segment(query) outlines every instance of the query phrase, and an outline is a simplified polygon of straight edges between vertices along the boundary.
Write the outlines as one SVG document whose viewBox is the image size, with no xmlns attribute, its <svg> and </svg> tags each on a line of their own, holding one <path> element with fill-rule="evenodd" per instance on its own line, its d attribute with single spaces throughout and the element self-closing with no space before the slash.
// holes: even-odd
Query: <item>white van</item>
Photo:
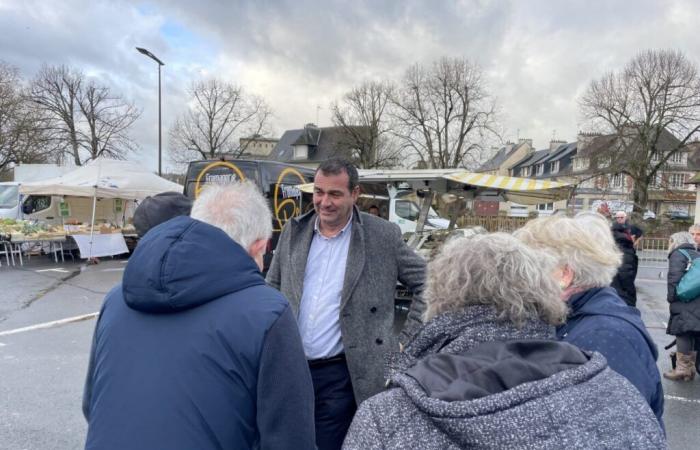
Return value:
<svg viewBox="0 0 700 450">
<path fill-rule="evenodd" d="M 20 219 L 22 215 L 20 205 L 19 183 L 13 182 L 0 182 L 0 219 Z"/>
<path fill-rule="evenodd" d="M 399 190 L 389 189 L 389 196 L 377 195 L 361 195 L 357 202 L 361 210 L 366 211 L 373 205 L 378 207 L 380 212 L 380 216 L 398 225 L 401 229 L 402 233 L 411 233 L 416 231 L 417 223 L 420 212 L 420 208 L 414 198 L 416 192 L 409 190 Z M 429 210 L 427 219 L 424 230 L 445 229 L 449 227 L 449 220 L 439 216 L 432 206 Z"/>
</svg>

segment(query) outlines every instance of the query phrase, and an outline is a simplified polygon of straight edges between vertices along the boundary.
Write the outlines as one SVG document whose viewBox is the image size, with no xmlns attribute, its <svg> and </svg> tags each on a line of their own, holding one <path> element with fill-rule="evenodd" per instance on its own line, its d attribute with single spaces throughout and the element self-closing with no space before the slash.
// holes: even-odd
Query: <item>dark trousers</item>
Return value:
<svg viewBox="0 0 700 450">
<path fill-rule="evenodd" d="M 354 396 L 348 368 L 344 359 L 323 363 L 310 362 L 310 368 L 315 394 L 315 425 L 316 443 L 319 450 L 339 450 L 354 416 L 357 407 Z"/>
</svg>

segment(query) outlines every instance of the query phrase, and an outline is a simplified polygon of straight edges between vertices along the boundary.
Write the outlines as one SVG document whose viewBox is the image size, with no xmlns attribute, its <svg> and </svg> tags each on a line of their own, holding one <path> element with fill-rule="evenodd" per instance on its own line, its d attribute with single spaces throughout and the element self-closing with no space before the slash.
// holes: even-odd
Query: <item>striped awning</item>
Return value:
<svg viewBox="0 0 700 450">
<path fill-rule="evenodd" d="M 443 178 L 465 184 L 487 188 L 500 189 L 509 191 L 522 192 L 538 191 L 562 188 L 567 188 L 571 185 L 567 183 L 546 180 L 526 178 L 502 176 L 478 173 L 465 172 L 444 175 Z"/>
</svg>

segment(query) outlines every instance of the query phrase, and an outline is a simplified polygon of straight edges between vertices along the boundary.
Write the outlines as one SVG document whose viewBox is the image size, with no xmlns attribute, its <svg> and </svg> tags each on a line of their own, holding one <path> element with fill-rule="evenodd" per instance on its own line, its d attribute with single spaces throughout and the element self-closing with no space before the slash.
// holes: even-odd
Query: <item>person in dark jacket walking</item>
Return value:
<svg viewBox="0 0 700 450">
<path fill-rule="evenodd" d="M 564 290 L 563 299 L 571 309 L 565 324 L 557 328 L 557 337 L 584 350 L 601 352 L 612 369 L 626 378 L 637 388 L 653 410 L 659 422 L 663 427 L 663 390 L 656 362 L 658 355 L 657 348 L 642 322 L 639 310 L 626 304 L 609 284 L 621 262 L 621 255 L 615 246 L 607 220 L 597 214 L 587 213 L 575 218 L 551 217 L 532 220 L 514 233 L 517 237 L 532 246 L 549 251 L 558 259 L 558 268 L 555 275 Z"/>
<path fill-rule="evenodd" d="M 264 198 L 252 183 L 208 187 L 194 203 L 190 217 L 176 217 L 151 229 L 142 239 L 127 265 L 122 282 L 107 295 L 96 326 L 82 409 L 88 422 L 86 449 L 314 449 L 313 389 L 295 319 L 285 298 L 277 291 L 267 286 L 260 272 L 264 251 L 271 232 L 271 216 Z"/>
<path fill-rule="evenodd" d="M 625 214 L 621 211 L 615 214 L 617 222 L 613 224 L 611 229 L 614 241 L 618 248 L 622 253 L 622 263 L 619 267 L 611 283 L 611 285 L 617 292 L 620 297 L 630 306 L 636 307 L 637 298 L 636 293 L 635 281 L 638 269 L 638 258 L 635 248 L 635 238 L 631 235 L 631 230 L 624 222 L 625 216 L 619 216 L 620 213 Z M 620 224 L 619 217 L 623 219 Z"/>
<path fill-rule="evenodd" d="M 608 368 L 604 357 L 597 353 L 584 352 L 572 345 L 554 340 L 554 326 L 566 318 L 566 306 L 559 298 L 561 291 L 551 274 L 555 269 L 555 259 L 529 247 L 509 235 L 497 233 L 450 240 L 429 266 L 428 274 L 426 323 L 401 353 L 394 354 L 389 363 L 390 389 L 371 398 L 361 405 L 343 445 L 343 450 L 460 449 L 496 449 L 626 448 L 649 449 L 665 448 L 664 436 L 652 411 L 633 386 L 621 376 Z"/>
<path fill-rule="evenodd" d="M 700 225 L 695 225 L 690 228 L 690 233 L 683 232 L 671 234 L 669 249 L 669 264 L 667 278 L 667 284 L 668 288 L 667 299 L 669 303 L 670 315 L 667 328 L 667 334 L 675 336 L 677 349 L 676 356 L 677 363 L 676 368 L 664 373 L 665 378 L 675 381 L 689 381 L 695 379 L 697 359 L 697 351 L 700 347 L 700 298 L 687 303 L 680 302 L 676 295 L 676 287 L 685 273 L 689 261 L 682 251 L 686 252 L 691 259 L 700 257 L 698 246 L 700 239 Z"/>
</svg>

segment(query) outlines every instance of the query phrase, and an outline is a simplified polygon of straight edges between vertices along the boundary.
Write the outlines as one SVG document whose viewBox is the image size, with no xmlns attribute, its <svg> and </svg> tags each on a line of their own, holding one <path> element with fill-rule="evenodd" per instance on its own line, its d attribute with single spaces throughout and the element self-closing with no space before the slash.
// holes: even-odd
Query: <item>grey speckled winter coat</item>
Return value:
<svg viewBox="0 0 700 450">
<path fill-rule="evenodd" d="M 628 381 L 608 368 L 604 357 L 597 353 L 582 352 L 570 344 L 552 341 L 553 330 L 541 323 L 527 323 L 519 329 L 506 322 L 498 321 L 490 307 L 475 306 L 463 312 L 440 315 L 424 326 L 408 346 L 405 353 L 396 356 L 390 364 L 392 388 L 362 403 L 344 443 L 343 450 L 368 449 L 559 449 L 563 448 L 588 449 L 651 449 L 666 448 L 665 440 L 657 420 L 648 405 Z"/>
</svg>

